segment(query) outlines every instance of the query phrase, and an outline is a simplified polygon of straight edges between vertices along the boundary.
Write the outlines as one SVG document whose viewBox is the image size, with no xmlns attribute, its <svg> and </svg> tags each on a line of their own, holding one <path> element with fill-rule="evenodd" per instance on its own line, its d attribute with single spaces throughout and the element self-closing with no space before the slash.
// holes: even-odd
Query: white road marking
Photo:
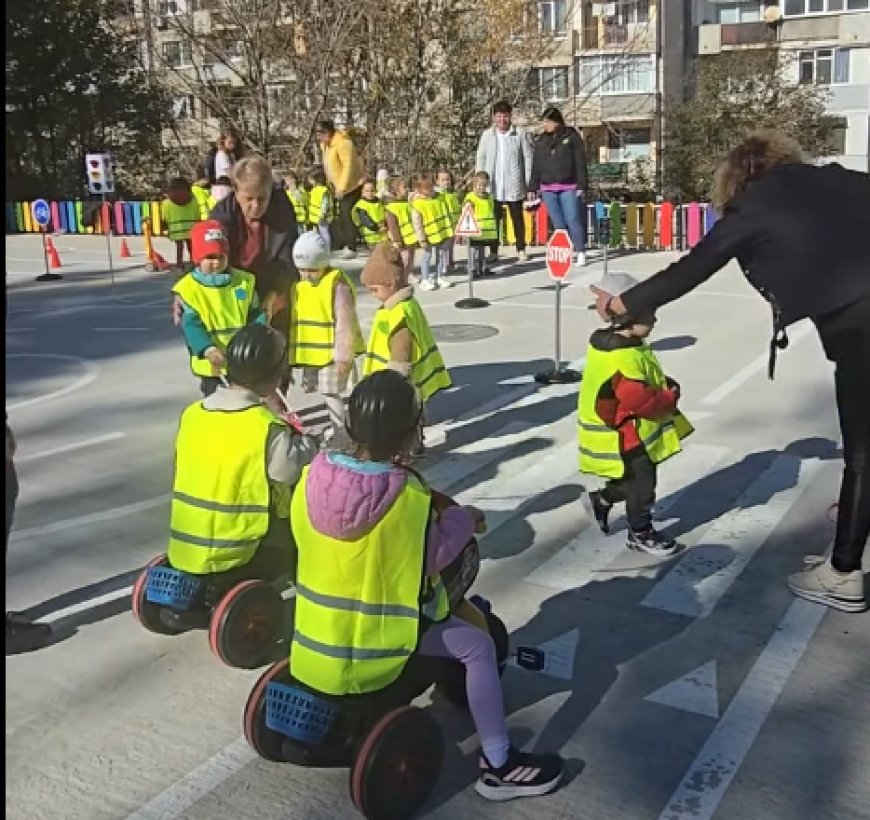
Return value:
<svg viewBox="0 0 870 820">
<path fill-rule="evenodd" d="M 797 599 L 792 604 L 747 676 L 722 718 L 709 737 L 660 815 L 658 820 L 711 820 L 725 794 L 794 669 L 804 652 L 826 612 L 826 607 Z"/>
<path fill-rule="evenodd" d="M 156 508 L 168 503 L 172 497 L 169 493 L 137 502 L 90 514 L 63 519 L 50 523 L 12 531 L 12 541 L 22 540 L 61 532 L 72 528 L 102 523 Z"/>
<path fill-rule="evenodd" d="M 20 454 L 16 453 L 15 460 L 16 464 L 29 462 L 44 458 L 61 454 L 116 440 L 124 437 L 125 434 L 121 432 L 114 432 L 102 436 L 70 443 L 46 450 L 30 454 Z"/>
<path fill-rule="evenodd" d="M 692 548 L 650 591 L 642 602 L 643 606 L 697 618 L 707 616 L 758 551 L 788 511 L 798 500 L 823 464 L 817 459 L 804 460 L 782 453 L 741 495 L 732 509 L 720 516 L 706 532 L 701 543 Z"/>
<path fill-rule="evenodd" d="M 717 719 L 719 718 L 719 699 L 717 685 L 716 659 L 714 659 L 645 696 L 643 700 Z"/>
<path fill-rule="evenodd" d="M 42 623 L 53 623 L 83 611 L 95 609 L 106 604 L 130 597 L 134 585 L 129 585 L 122 588 L 96 596 L 48 613 L 36 620 Z"/>
<path fill-rule="evenodd" d="M 152 329 L 145 327 L 94 327 L 93 332 L 147 332 Z"/>
<path fill-rule="evenodd" d="M 525 581 L 558 590 L 576 589 L 590 582 L 600 573 L 606 570 L 614 560 L 618 560 L 623 544 L 624 533 L 618 531 L 620 520 L 612 520 L 611 535 L 604 535 L 593 522 L 563 548 L 526 577 Z M 692 484 L 713 470 L 716 465 L 722 461 L 728 452 L 726 448 L 703 445 L 688 445 L 685 451 L 663 465 L 660 474 L 660 501 L 656 508 L 657 519 L 677 503 Z"/>
<path fill-rule="evenodd" d="M 716 405 L 754 376 L 759 371 L 768 366 L 769 353 L 764 353 L 755 359 L 721 384 L 712 392 L 702 399 L 702 403 L 706 405 Z M 811 323 L 807 322 L 796 327 L 789 334 L 790 344 L 794 345 L 810 334 L 814 327 Z"/>
<path fill-rule="evenodd" d="M 33 332 L 35 328 L 29 327 L 16 327 L 18 328 L 10 327 L 5 328 L 6 333 L 24 333 Z"/>
<path fill-rule="evenodd" d="M 46 394 L 12 403 L 6 408 L 10 411 L 38 404 L 64 396 L 86 386 L 96 380 L 99 374 L 99 366 L 88 360 L 77 356 L 49 353 L 7 353 L 5 358 L 28 358 L 59 359 L 79 363 L 83 366 L 85 373 L 75 381 L 64 387 Z"/>
</svg>

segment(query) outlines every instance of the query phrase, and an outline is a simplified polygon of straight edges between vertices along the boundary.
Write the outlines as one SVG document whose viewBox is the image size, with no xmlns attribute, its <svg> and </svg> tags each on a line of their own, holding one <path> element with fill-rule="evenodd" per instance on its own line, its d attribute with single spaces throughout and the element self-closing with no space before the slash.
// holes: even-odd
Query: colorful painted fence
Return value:
<svg viewBox="0 0 870 820">
<path fill-rule="evenodd" d="M 586 206 L 586 231 L 588 247 L 600 247 L 605 237 L 604 226 L 609 224 L 608 246 L 617 249 L 656 250 L 664 249 L 681 250 L 693 247 L 714 225 L 717 217 L 711 205 L 696 203 L 678 205 L 668 202 L 658 204 L 640 203 L 595 202 Z M 138 201 L 106 203 L 84 203 L 80 201 L 54 201 L 50 203 L 51 218 L 50 231 L 56 233 L 90 234 L 110 232 L 116 235 L 141 235 L 143 221 L 150 218 L 154 235 L 165 234 L 165 227 L 160 221 L 160 202 Z M 6 234 L 38 232 L 39 228 L 32 219 L 30 202 L 6 203 Z M 529 244 L 544 245 L 552 229 L 545 206 L 541 205 L 536 211 L 524 213 L 526 238 Z M 502 237 L 504 244 L 514 244 L 515 229 L 507 212 Z M 85 225 L 91 212 L 95 210 L 92 228 Z"/>
</svg>

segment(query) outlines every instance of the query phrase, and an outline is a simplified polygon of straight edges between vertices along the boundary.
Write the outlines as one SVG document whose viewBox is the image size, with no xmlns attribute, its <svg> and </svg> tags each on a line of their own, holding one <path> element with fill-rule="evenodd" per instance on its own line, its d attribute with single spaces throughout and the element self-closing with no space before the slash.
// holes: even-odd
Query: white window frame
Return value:
<svg viewBox="0 0 870 820">
<path fill-rule="evenodd" d="M 534 68 L 536 85 L 542 103 L 548 103 L 563 102 L 569 98 L 571 93 L 570 84 L 570 66 L 546 66 Z M 564 81 L 564 95 L 559 93 L 556 84 Z M 558 93 L 552 93 L 546 89 L 554 89 Z"/>
<path fill-rule="evenodd" d="M 740 0 L 732 0 L 732 2 L 715 4 L 715 22 L 722 25 L 732 25 L 761 22 L 763 19 L 764 3 L 760 2 L 754 3 L 740 2 Z M 732 12 L 737 12 L 737 20 L 722 20 L 722 12 L 726 10 Z M 743 19 L 748 16 L 753 19 Z"/>
<path fill-rule="evenodd" d="M 838 86 L 851 84 L 851 61 L 850 48 L 827 48 L 804 49 L 797 52 L 798 74 L 798 84 L 809 85 Z M 830 60 L 830 82 L 822 82 L 818 81 L 819 63 L 824 60 Z M 812 80 L 805 82 L 801 78 L 803 65 L 812 62 Z M 838 60 L 846 60 L 846 78 L 838 80 Z"/>
<path fill-rule="evenodd" d="M 866 0 L 782 0 L 783 16 L 793 18 L 811 16 L 816 16 L 845 13 L 854 13 L 870 10 L 870 2 Z M 803 2 L 803 11 L 791 11 L 789 7 L 791 2 Z M 821 3 L 823 10 L 810 10 L 810 2 Z M 863 3 L 867 3 L 861 7 L 849 8 L 850 4 Z"/>
<path fill-rule="evenodd" d="M 192 121 L 196 119 L 196 99 L 194 95 L 190 94 L 182 94 L 173 96 L 172 105 L 173 119 L 180 121 Z"/>
<path fill-rule="evenodd" d="M 575 72 L 577 93 L 588 93 L 599 96 L 638 95 L 655 93 L 655 60 L 652 54 L 633 54 L 631 55 L 601 55 L 580 57 L 577 61 Z M 642 75 L 646 74 L 648 81 L 643 88 L 629 88 L 628 78 L 630 74 Z M 584 68 L 589 68 L 593 73 L 587 78 L 584 73 Z"/>
<path fill-rule="evenodd" d="M 161 45 L 161 56 L 164 62 L 171 68 L 176 69 L 188 68 L 193 66 L 191 43 L 185 40 L 166 40 Z M 179 62 L 175 64 L 170 63 L 167 54 L 167 48 L 173 45 L 177 45 L 179 50 Z"/>
<path fill-rule="evenodd" d="M 559 39 L 565 38 L 568 33 L 569 0 L 540 0 L 537 4 L 538 20 L 538 26 L 540 33 L 550 35 Z M 560 21 L 559 17 L 559 11 L 563 13 Z"/>
</svg>

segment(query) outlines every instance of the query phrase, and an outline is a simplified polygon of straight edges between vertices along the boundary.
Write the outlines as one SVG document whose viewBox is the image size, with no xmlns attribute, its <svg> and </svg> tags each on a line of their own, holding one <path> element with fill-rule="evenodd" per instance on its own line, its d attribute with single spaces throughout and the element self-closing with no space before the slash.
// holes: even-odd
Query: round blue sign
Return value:
<svg viewBox="0 0 870 820">
<path fill-rule="evenodd" d="M 46 227 L 50 223 L 51 217 L 49 203 L 43 199 L 37 199 L 32 204 L 32 215 L 35 222 L 41 227 Z"/>
</svg>

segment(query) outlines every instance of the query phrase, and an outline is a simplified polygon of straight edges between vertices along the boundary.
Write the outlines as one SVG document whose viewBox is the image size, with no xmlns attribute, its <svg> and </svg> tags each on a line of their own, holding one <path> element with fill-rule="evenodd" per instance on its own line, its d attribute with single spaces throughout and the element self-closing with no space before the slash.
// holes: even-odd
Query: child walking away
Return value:
<svg viewBox="0 0 870 820">
<path fill-rule="evenodd" d="M 450 222 L 451 230 L 455 230 L 461 214 L 461 206 L 459 197 L 455 190 L 455 184 L 453 174 L 449 170 L 443 169 L 436 174 L 436 190 L 446 206 Z M 450 272 L 454 266 L 454 247 L 455 241 L 452 237 L 447 243 L 447 268 Z"/>
<path fill-rule="evenodd" d="M 415 389 L 395 372 L 383 371 L 364 379 L 350 395 L 346 428 L 350 441 L 344 451 L 318 455 L 304 471 L 291 500 L 291 527 L 298 551 L 296 612 L 289 664 L 293 678 L 314 691 L 338 697 L 380 692 L 398 679 L 414 654 L 463 663 L 468 704 L 481 746 L 476 792 L 488 800 L 497 801 L 548 794 L 557 788 L 562 776 L 563 760 L 556 754 L 522 752 L 512 745 L 507 728 L 495 646 L 490 634 L 452 614 L 440 573 L 458 558 L 484 518 L 474 507 L 453 506 L 436 515 L 431 491 L 404 464 L 414 443 L 422 407 Z"/>
<path fill-rule="evenodd" d="M 420 267 L 420 290 L 430 291 L 439 288 L 448 288 L 453 284 L 446 279 L 448 241 L 452 240 L 453 232 L 446 204 L 435 190 L 431 175 L 421 174 L 416 177 L 414 190 L 409 197 L 412 223 L 419 243 L 423 251 Z M 435 269 L 433 274 L 432 268 L 433 260 Z M 434 261 L 431 255 L 434 250 Z"/>
<path fill-rule="evenodd" d="M 200 205 L 193 193 L 190 184 L 186 179 L 179 177 L 171 180 L 167 188 L 167 195 L 161 206 L 161 219 L 166 226 L 169 239 L 175 243 L 176 249 L 176 267 L 181 271 L 184 267 L 184 253 L 185 247 L 191 252 L 191 228 L 200 221 Z"/>
<path fill-rule="evenodd" d="M 472 203 L 474 210 L 475 219 L 481 232 L 479 236 L 470 239 L 469 246 L 469 263 L 473 277 L 477 278 L 491 273 L 486 262 L 486 250 L 498 237 L 498 223 L 496 217 L 495 203 L 491 195 L 488 191 L 489 175 L 482 171 L 474 174 L 472 178 L 472 190 L 466 195 L 464 203 Z"/>
<path fill-rule="evenodd" d="M 192 256 L 195 266 L 193 270 L 178 281 L 172 290 L 180 297 L 182 304 L 181 326 L 191 357 L 191 371 L 200 378 L 200 387 L 204 396 L 212 395 L 226 373 L 226 350 L 235 333 L 247 324 L 266 323 L 266 318 L 259 307 L 255 286 L 255 277 L 250 273 L 228 267 L 229 243 L 222 224 L 215 219 L 195 224 L 191 233 Z"/>
<path fill-rule="evenodd" d="M 299 185 L 299 179 L 296 173 L 291 171 L 285 174 L 284 181 L 286 194 L 293 207 L 298 227 L 300 232 L 305 230 L 308 224 L 309 206 L 309 195 L 307 190 Z"/>
<path fill-rule="evenodd" d="M 331 226 L 334 216 L 334 201 L 332 193 L 327 183 L 325 172 L 321 166 L 311 170 L 307 178 L 309 192 L 308 199 L 308 213 L 306 221 L 309 228 L 318 231 L 325 240 L 328 249 L 331 245 Z"/>
<path fill-rule="evenodd" d="M 343 272 L 330 266 L 330 251 L 328 241 L 317 231 L 302 233 L 294 245 L 293 258 L 301 279 L 293 287 L 291 302 L 289 357 L 291 366 L 303 368 L 302 385 L 306 393 L 318 392 L 324 397 L 334 431 L 342 428 L 344 419 L 344 404 L 342 396 L 353 368 L 355 357 L 365 350 L 356 311 L 354 286 Z"/>
<path fill-rule="evenodd" d="M 202 178 L 191 186 L 191 191 L 199 206 L 199 217 L 200 221 L 206 221 L 209 217 L 210 211 L 214 204 L 210 191 L 210 184 L 206 178 Z"/>
<path fill-rule="evenodd" d="M 417 239 L 411 217 L 411 207 L 407 200 L 407 185 L 404 179 L 397 176 L 388 178 L 385 199 L 385 216 L 389 239 L 394 248 L 398 249 L 404 262 L 406 278 L 410 281 L 414 268 L 414 259 L 417 246 Z"/>
<path fill-rule="evenodd" d="M 680 440 L 693 431 L 691 425 L 677 409 L 680 392 L 679 385 L 665 376 L 657 357 L 645 341 L 657 320 L 652 312 L 634 316 L 622 315 L 608 328 L 596 330 L 591 336 L 579 395 L 578 434 L 581 472 L 608 479 L 605 486 L 584 496 L 601 530 L 609 533 L 609 515 L 614 504 L 625 502 L 629 528 L 626 547 L 666 558 L 675 553 L 679 545 L 655 531 L 652 521 L 658 464 L 681 451 Z M 628 274 L 607 274 L 598 287 L 612 296 L 618 296 L 638 282 Z"/>
<path fill-rule="evenodd" d="M 384 204 L 379 199 L 376 192 L 376 182 L 371 179 L 365 179 L 362 185 L 360 198 L 354 206 L 351 212 L 352 221 L 357 227 L 364 242 L 370 249 L 388 237 Z"/>
</svg>

